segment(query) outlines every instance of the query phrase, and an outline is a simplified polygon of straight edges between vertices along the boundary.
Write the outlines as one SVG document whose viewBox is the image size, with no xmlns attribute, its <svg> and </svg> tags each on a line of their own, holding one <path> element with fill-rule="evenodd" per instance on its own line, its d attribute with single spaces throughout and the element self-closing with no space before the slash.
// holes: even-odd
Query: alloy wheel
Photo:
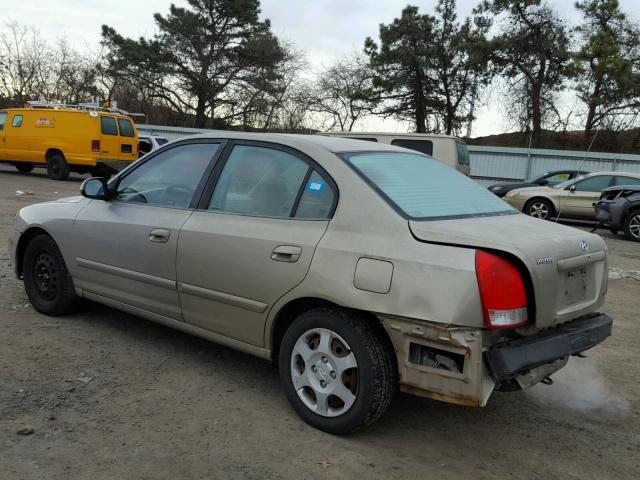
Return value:
<svg viewBox="0 0 640 480">
<path fill-rule="evenodd" d="M 358 366 L 356 358 L 346 341 L 333 331 L 323 328 L 316 328 L 306 331 L 296 342 L 292 351 L 290 364 L 291 378 L 295 391 L 306 407 L 316 414 L 326 417 L 335 417 L 346 413 L 353 405 L 356 399 L 358 391 Z"/>
<path fill-rule="evenodd" d="M 549 218 L 549 209 L 546 203 L 540 202 L 535 202 L 530 206 L 529 211 L 529 215 L 533 217 L 541 219 L 545 219 Z"/>
</svg>

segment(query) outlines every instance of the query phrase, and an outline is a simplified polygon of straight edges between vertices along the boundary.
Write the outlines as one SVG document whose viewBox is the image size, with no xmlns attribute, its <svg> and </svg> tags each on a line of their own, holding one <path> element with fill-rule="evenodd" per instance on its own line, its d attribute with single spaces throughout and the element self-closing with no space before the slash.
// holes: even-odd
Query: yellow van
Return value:
<svg viewBox="0 0 640 480">
<path fill-rule="evenodd" d="M 71 106 L 32 106 L 25 108 L 17 108 L 0 110 L 0 162 L 12 164 L 21 172 L 30 172 L 35 167 L 46 167 L 48 176 L 56 180 L 65 180 L 71 172 L 107 175 L 122 168 L 138 158 L 138 135 L 136 126 L 130 117 L 108 109 L 75 107 Z"/>
<path fill-rule="evenodd" d="M 321 132 L 317 135 L 333 136 L 390 144 L 424 153 L 445 164 L 463 173 L 468 176 L 470 173 L 470 161 L 467 147 L 463 140 L 457 137 L 448 135 L 408 133 L 401 134 L 372 132 Z"/>
</svg>

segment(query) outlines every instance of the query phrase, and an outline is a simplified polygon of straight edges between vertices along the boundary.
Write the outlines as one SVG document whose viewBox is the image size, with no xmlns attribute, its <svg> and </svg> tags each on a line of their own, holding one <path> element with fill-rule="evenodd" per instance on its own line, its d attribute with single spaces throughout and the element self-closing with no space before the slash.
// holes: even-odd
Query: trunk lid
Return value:
<svg viewBox="0 0 640 480">
<path fill-rule="evenodd" d="M 535 296 L 535 327 L 543 328 L 568 321 L 597 309 L 603 302 L 607 284 L 606 245 L 600 237 L 574 228 L 532 218 L 523 214 L 427 221 L 409 221 L 409 227 L 414 237 L 420 241 L 499 251 L 508 253 L 518 258 L 529 273 Z"/>
</svg>

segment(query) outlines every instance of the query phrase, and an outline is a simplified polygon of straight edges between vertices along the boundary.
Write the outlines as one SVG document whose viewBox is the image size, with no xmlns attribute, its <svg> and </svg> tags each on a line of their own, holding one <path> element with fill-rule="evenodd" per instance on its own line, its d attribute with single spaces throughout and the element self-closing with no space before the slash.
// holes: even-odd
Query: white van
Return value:
<svg viewBox="0 0 640 480">
<path fill-rule="evenodd" d="M 466 175 L 470 174 L 469 155 L 466 145 L 463 140 L 457 137 L 445 135 L 409 133 L 401 134 L 369 132 L 322 132 L 317 135 L 334 136 L 389 144 L 414 150 L 431 156 L 435 159 L 458 170 Z"/>
</svg>

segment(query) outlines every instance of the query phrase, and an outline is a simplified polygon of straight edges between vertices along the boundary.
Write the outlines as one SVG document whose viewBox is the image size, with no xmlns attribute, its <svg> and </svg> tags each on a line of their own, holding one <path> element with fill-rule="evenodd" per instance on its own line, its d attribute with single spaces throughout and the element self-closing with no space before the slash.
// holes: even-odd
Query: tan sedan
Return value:
<svg viewBox="0 0 640 480">
<path fill-rule="evenodd" d="M 20 210 L 10 242 L 17 272 L 36 311 L 49 315 L 64 315 L 82 306 L 78 299 L 95 301 L 272 361 L 278 366 L 284 391 L 296 412 L 311 425 L 331 433 L 349 433 L 378 419 L 387 409 L 397 388 L 409 393 L 469 406 L 485 406 L 493 390 L 527 389 L 562 368 L 570 357 L 601 343 L 611 332 L 611 318 L 598 312 L 604 300 L 607 279 L 605 243 L 599 236 L 522 215 L 471 179 L 424 154 L 388 145 L 334 137 L 217 132 L 165 144 L 111 179 L 92 178 L 83 182 L 82 196 L 33 205 Z"/>
<path fill-rule="evenodd" d="M 520 188 L 509 192 L 504 198 L 509 204 L 528 215 L 542 219 L 548 219 L 556 217 L 594 220 L 595 216 L 593 204 L 598 201 L 601 191 L 605 188 L 617 185 L 640 185 L 640 174 L 624 172 L 598 172 L 579 177 L 550 187 L 545 186 L 541 187 Z"/>
</svg>

